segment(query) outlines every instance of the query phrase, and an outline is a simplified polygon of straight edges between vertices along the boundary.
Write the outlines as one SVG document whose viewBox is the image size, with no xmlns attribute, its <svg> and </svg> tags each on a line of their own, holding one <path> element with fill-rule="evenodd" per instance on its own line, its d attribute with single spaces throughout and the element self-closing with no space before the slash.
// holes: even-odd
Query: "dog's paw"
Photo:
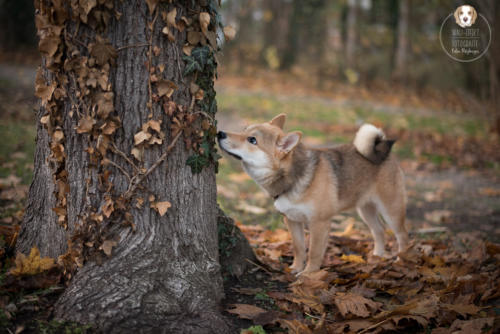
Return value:
<svg viewBox="0 0 500 334">
<path fill-rule="evenodd" d="M 304 270 L 304 265 L 300 265 L 293 263 L 289 268 L 291 273 L 296 275 Z"/>
<path fill-rule="evenodd" d="M 320 270 L 320 268 L 318 267 L 309 267 L 305 266 L 307 267 L 302 271 L 299 272 L 294 276 L 299 277 L 303 275 L 306 275 Z"/>
</svg>

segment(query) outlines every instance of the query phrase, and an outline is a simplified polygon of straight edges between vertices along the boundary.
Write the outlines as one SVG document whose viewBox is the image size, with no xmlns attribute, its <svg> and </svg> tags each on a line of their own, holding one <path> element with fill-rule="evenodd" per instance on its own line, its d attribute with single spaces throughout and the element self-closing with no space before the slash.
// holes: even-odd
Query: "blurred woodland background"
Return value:
<svg viewBox="0 0 500 334">
<path fill-rule="evenodd" d="M 440 0 L 421 2 L 406 0 L 350 0 L 338 1 L 316 0 L 302 1 L 298 0 L 224 1 L 223 14 L 226 22 L 235 26 L 238 32 L 236 39 L 224 48 L 223 65 L 226 70 L 237 73 L 248 74 L 260 69 L 292 73 L 297 81 L 318 89 L 329 89 L 331 82 L 342 82 L 365 87 L 391 91 L 403 87 L 422 95 L 424 99 L 444 97 L 444 108 L 454 110 L 464 109 L 485 112 L 499 109 L 497 103 L 500 61 L 500 46 L 498 34 L 493 33 L 494 39 L 486 56 L 472 63 L 461 63 L 453 61 L 444 54 L 439 41 L 439 30 L 444 19 L 464 2 Z M 480 1 L 469 1 L 489 22 L 493 30 L 500 20 L 500 6 L 493 0 Z M 480 100 L 481 106 L 473 107 L 472 99 Z"/>
</svg>

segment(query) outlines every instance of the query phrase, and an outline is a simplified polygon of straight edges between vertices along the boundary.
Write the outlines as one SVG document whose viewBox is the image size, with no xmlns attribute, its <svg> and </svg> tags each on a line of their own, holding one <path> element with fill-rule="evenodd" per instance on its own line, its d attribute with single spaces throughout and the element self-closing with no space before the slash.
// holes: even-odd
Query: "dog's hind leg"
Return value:
<svg viewBox="0 0 500 334">
<path fill-rule="evenodd" d="M 389 201 L 379 201 L 377 208 L 380 213 L 386 222 L 393 231 L 396 237 L 398 244 L 398 252 L 404 252 L 408 246 L 409 241 L 408 234 L 405 224 L 406 207 L 405 202 L 405 198 L 401 196 L 393 198 Z"/>
<path fill-rule="evenodd" d="M 285 217 L 284 216 L 284 221 L 287 226 L 290 233 L 292 237 L 293 251 L 294 257 L 292 265 L 290 267 L 292 273 L 296 273 L 301 272 L 304 268 L 306 258 L 305 237 L 304 228 L 303 223 L 299 222 L 292 221 Z"/>
<path fill-rule="evenodd" d="M 384 227 L 380 221 L 378 217 L 378 213 L 377 208 L 374 203 L 370 202 L 356 208 L 359 215 L 365 223 L 369 228 L 372 234 L 374 241 L 374 247 L 373 254 L 377 256 L 383 257 L 385 254 L 385 231 Z"/>
</svg>

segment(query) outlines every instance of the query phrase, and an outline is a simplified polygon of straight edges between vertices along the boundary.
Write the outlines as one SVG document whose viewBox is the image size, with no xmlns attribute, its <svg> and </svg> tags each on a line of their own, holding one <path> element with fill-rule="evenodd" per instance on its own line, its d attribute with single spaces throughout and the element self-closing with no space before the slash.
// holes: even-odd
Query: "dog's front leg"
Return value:
<svg viewBox="0 0 500 334">
<path fill-rule="evenodd" d="M 284 217 L 284 221 L 288 228 L 290 232 L 292 237 L 293 251 L 294 259 L 292 264 L 290 267 L 292 273 L 296 273 L 301 272 L 304 268 L 306 257 L 306 255 L 304 229 L 303 223 L 289 220 L 287 217 Z"/>
<path fill-rule="evenodd" d="M 301 274 L 306 273 L 313 272 L 319 270 L 323 261 L 324 256 L 328 241 L 330 228 L 330 221 L 316 221 L 309 224 L 310 233 L 309 248 L 308 259 L 307 264 L 304 270 Z"/>
</svg>

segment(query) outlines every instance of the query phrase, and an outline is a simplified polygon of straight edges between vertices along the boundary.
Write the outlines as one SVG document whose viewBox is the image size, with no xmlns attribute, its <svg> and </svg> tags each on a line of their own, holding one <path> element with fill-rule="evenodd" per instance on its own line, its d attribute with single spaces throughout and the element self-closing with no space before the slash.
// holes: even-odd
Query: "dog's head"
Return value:
<svg viewBox="0 0 500 334">
<path fill-rule="evenodd" d="M 217 135 L 219 145 L 223 151 L 238 159 L 242 160 L 244 166 L 247 171 L 252 177 L 257 178 L 280 168 L 289 160 L 290 154 L 299 143 L 302 133 L 297 131 L 288 133 L 283 132 L 286 115 L 281 113 L 269 122 L 247 126 L 241 133 L 236 133 L 219 131 Z"/>
<path fill-rule="evenodd" d="M 463 5 L 458 7 L 455 11 L 454 16 L 457 24 L 463 28 L 472 26 L 475 22 L 477 18 L 477 13 L 473 6 L 467 5 Z"/>
</svg>

